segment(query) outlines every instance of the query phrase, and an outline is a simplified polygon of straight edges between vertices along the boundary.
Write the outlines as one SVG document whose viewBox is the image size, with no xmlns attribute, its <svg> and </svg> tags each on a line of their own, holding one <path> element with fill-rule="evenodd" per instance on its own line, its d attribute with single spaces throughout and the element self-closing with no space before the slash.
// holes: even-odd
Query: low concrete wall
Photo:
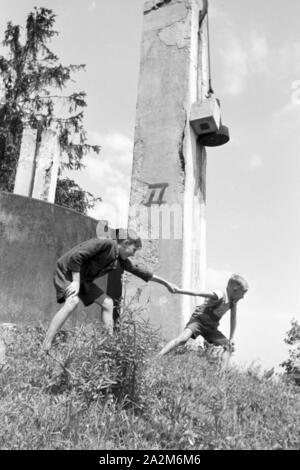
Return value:
<svg viewBox="0 0 300 470">
<path fill-rule="evenodd" d="M 52 279 L 56 261 L 63 253 L 82 241 L 96 236 L 96 228 L 98 221 L 57 205 L 13 194 L 0 192 L 0 322 L 21 323 L 42 323 L 47 325 L 58 307 Z M 109 295 L 115 297 L 121 293 L 120 277 L 113 273 L 114 282 L 108 282 L 108 275 L 96 281 L 102 289 L 109 288 Z M 80 305 L 76 317 L 71 321 L 94 318 L 99 315 L 99 307 L 93 306 L 86 308 Z M 105 232 L 104 235 L 114 235 L 111 231 Z"/>
</svg>

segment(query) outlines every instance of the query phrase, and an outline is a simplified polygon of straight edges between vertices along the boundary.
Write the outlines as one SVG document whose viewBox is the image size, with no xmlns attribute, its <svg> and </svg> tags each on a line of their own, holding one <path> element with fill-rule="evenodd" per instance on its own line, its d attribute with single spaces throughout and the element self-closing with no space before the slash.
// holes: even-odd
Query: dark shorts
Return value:
<svg viewBox="0 0 300 470">
<path fill-rule="evenodd" d="M 80 290 L 78 296 L 86 307 L 95 302 L 100 296 L 104 294 L 104 291 L 100 288 L 93 282 L 84 282 L 80 284 Z M 53 280 L 56 291 L 57 302 L 61 303 L 65 302 L 66 298 L 66 294 L 65 293 L 66 289 L 72 281 L 72 275 L 63 273 L 57 265 L 56 271 L 55 269 Z"/>
<path fill-rule="evenodd" d="M 185 327 L 192 331 L 192 338 L 194 339 L 200 335 L 208 342 L 213 344 L 217 346 L 228 346 L 228 340 L 218 329 L 219 322 L 213 320 L 208 320 L 207 318 L 203 318 L 198 314 L 194 312 Z"/>
</svg>

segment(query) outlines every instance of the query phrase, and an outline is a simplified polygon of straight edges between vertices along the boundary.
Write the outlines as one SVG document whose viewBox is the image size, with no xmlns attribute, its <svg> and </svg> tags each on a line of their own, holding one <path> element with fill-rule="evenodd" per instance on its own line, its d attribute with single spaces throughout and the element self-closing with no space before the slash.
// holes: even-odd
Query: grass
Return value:
<svg viewBox="0 0 300 470">
<path fill-rule="evenodd" d="M 7 362 L 10 366 L 0 371 L 0 449 L 146 449 L 150 450 L 163 449 L 299 449 L 300 437 L 300 399 L 299 388 L 285 384 L 280 377 L 265 378 L 259 369 L 238 370 L 234 367 L 223 373 L 215 362 L 208 361 L 202 350 L 194 351 L 182 349 L 159 360 L 156 355 L 159 345 L 159 336 L 148 324 L 128 313 L 124 317 L 119 333 L 113 338 L 91 325 L 59 333 L 50 357 L 43 354 L 40 348 L 46 331 L 39 327 L 16 327 L 7 337 Z"/>
</svg>

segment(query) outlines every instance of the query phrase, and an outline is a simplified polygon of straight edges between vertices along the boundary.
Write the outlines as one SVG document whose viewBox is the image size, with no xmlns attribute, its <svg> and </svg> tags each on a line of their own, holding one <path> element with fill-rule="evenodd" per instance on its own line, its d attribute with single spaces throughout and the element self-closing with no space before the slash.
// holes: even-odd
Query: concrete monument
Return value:
<svg viewBox="0 0 300 470">
<path fill-rule="evenodd" d="M 205 281 L 205 250 L 206 151 L 190 120 L 197 120 L 194 109 L 212 95 L 209 72 L 209 57 L 207 15 L 207 0 L 148 0 L 144 6 L 144 21 L 137 106 L 130 205 L 129 226 L 138 232 L 143 240 L 143 249 L 140 256 L 157 274 L 183 287 L 194 289 L 203 289 Z M 150 282 L 143 290 L 139 302 L 145 306 L 145 313 L 155 325 L 161 326 L 165 337 L 173 337 L 182 329 L 190 314 L 194 303 L 199 303 L 199 299 L 165 293 L 162 287 Z M 125 284 L 125 298 L 129 300 L 143 283 L 130 276 Z M 214 104 L 210 106 L 215 127 L 207 132 L 218 130 L 221 118 Z"/>
</svg>

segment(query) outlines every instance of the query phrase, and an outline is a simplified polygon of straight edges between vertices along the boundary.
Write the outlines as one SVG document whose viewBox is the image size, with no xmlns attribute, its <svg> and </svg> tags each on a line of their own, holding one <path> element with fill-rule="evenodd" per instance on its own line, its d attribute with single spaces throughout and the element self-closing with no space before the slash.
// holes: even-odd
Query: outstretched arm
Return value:
<svg viewBox="0 0 300 470">
<path fill-rule="evenodd" d="M 164 285 L 171 293 L 175 293 L 177 286 L 176 286 L 164 279 L 158 276 L 153 274 L 153 272 L 141 265 L 136 262 L 132 259 L 128 258 L 123 261 L 121 259 L 121 264 L 124 269 L 129 272 L 142 279 L 146 282 L 152 281 Z"/>
<path fill-rule="evenodd" d="M 207 293 L 190 290 L 188 290 L 176 288 L 175 293 L 182 294 L 184 294 L 194 296 L 198 296 L 207 298 L 215 300 L 217 300 L 217 297 L 215 293 Z"/>
<path fill-rule="evenodd" d="M 163 285 L 172 293 L 176 293 L 177 291 L 177 286 L 176 286 L 173 284 L 162 278 L 155 275 L 153 275 L 151 279 L 152 282 L 155 282 Z"/>
<path fill-rule="evenodd" d="M 232 343 L 236 328 L 236 316 L 237 308 L 236 303 L 233 303 L 232 307 L 231 308 L 230 326 L 230 334 L 229 341 Z"/>
</svg>

